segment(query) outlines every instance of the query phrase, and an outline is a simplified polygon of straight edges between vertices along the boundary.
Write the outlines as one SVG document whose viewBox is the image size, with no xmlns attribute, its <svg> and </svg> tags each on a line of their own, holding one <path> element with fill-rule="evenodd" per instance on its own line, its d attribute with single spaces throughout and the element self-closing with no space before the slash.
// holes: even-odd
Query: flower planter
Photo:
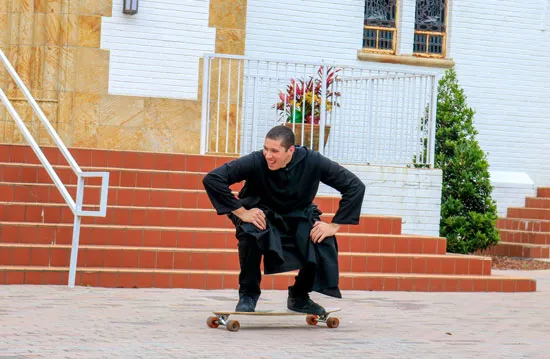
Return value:
<svg viewBox="0 0 550 359">
<path fill-rule="evenodd" d="M 316 124 L 312 125 L 313 124 L 291 123 L 286 123 L 283 125 L 293 130 L 295 134 L 296 144 L 313 149 L 319 151 L 319 143 L 320 125 Z M 330 130 L 330 125 L 325 125 L 325 133 L 323 149 L 327 143 Z M 313 128 L 313 145 L 311 139 L 311 132 Z M 302 132 L 304 132 L 304 139 L 302 143 Z"/>
</svg>

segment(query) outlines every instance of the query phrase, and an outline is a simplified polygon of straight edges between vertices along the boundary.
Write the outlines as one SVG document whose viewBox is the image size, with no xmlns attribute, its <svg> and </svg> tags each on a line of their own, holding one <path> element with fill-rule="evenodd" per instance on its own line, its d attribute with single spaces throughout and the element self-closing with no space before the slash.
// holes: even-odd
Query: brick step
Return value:
<svg viewBox="0 0 550 359">
<path fill-rule="evenodd" d="M 136 247 L 83 245 L 79 246 L 78 267 L 103 267 L 126 268 L 155 269 L 239 270 L 239 262 L 237 249 L 208 249 L 153 247 Z M 393 273 L 491 275 L 491 259 L 487 257 L 451 255 L 419 255 L 339 252 L 340 271 L 349 272 Z M 14 265 L 23 266 L 69 266 L 71 245 L 4 244 L 0 243 L 0 266 Z"/>
<path fill-rule="evenodd" d="M 233 225 L 227 216 L 219 215 L 212 209 L 145 207 L 119 206 L 110 206 L 105 217 L 83 217 L 82 224 L 125 225 L 138 225 L 164 227 L 203 227 L 226 228 L 234 229 Z M 15 222 L 60 223 L 73 223 L 74 219 L 73 213 L 67 205 L 51 203 L 21 203 L 0 202 L 0 221 Z M 341 233 L 361 233 L 400 234 L 395 232 L 400 231 L 399 220 L 393 217 L 387 217 L 368 215 L 361 215 L 359 225 L 341 225 Z M 335 213 L 327 213 L 320 216 L 322 221 L 331 222 Z M 392 228 L 395 223 L 396 229 Z"/>
<path fill-rule="evenodd" d="M 536 292 L 536 281 L 528 278 L 514 277 L 488 276 L 392 274 L 341 272 L 339 285 L 342 290 L 383 291 L 449 292 Z M 211 290 L 216 289 L 238 289 L 238 271 L 190 270 L 142 270 L 130 268 L 79 268 L 76 274 L 76 285 L 83 286 L 138 288 L 190 288 Z M 66 285 L 68 281 L 68 267 L 10 266 L 0 267 L 0 284 L 27 284 Z M 276 275 L 264 276 L 261 283 L 262 290 L 286 290 L 294 281 L 295 271 Z"/>
<path fill-rule="evenodd" d="M 550 209 L 550 198 L 529 197 L 527 197 L 525 201 L 525 207 L 530 208 L 537 208 Z"/>
<path fill-rule="evenodd" d="M 537 197 L 550 198 L 550 187 L 540 187 L 538 188 L 537 189 Z"/>
<path fill-rule="evenodd" d="M 511 257 L 534 258 L 550 258 L 550 246 L 539 245 L 533 244 L 519 243 L 503 242 L 501 241 L 495 245 L 485 250 L 476 254 L 486 256 L 504 256 Z"/>
<path fill-rule="evenodd" d="M 169 171 L 207 172 L 222 164 L 231 161 L 237 157 L 183 154 L 161 153 L 92 149 L 76 148 L 69 148 L 69 151 L 79 166 L 90 167 L 109 167 L 139 169 L 147 169 Z M 0 144 L 0 162 L 36 164 L 40 163 L 30 146 L 26 145 L 22 145 Z M 47 158 L 52 165 L 68 165 L 67 161 L 63 157 L 57 147 L 41 146 L 41 148 Z"/>
<path fill-rule="evenodd" d="M 148 207 L 193 208 L 212 209 L 212 204 L 204 190 L 172 189 L 158 189 L 127 187 L 110 187 L 108 194 L 108 205 Z M 66 203 L 54 184 L 33 184 L 0 182 L 0 202 L 27 202 L 50 203 Z M 327 196 L 317 196 L 314 203 L 320 207 L 320 211 L 334 213 L 338 208 L 340 198 Z M 86 186 L 84 193 L 84 204 L 97 205 L 100 199 L 100 186 Z M 76 185 L 66 185 L 67 190 L 72 197 L 76 198 Z M 401 232 L 401 221 L 400 217 L 386 216 L 395 220 Z"/>
<path fill-rule="evenodd" d="M 550 209 L 533 208 L 517 207 L 512 207 L 507 209 L 507 217 L 512 218 L 540 219 L 545 220 L 550 220 Z"/>
<path fill-rule="evenodd" d="M 507 230 L 499 229 L 500 237 L 502 242 L 515 243 L 520 243 L 542 245 L 550 245 L 550 232 L 521 231 L 515 230 Z"/>
<path fill-rule="evenodd" d="M 109 172 L 109 186 L 122 187 L 157 188 L 203 190 L 202 180 L 205 176 L 205 172 L 195 172 L 123 168 L 103 167 L 93 167 L 81 166 L 81 169 L 86 172 Z M 0 163 L 0 182 L 33 183 L 42 183 L 51 184 L 52 181 L 47 172 L 41 164 L 40 165 L 21 163 Z M 77 182 L 77 177 L 70 166 L 65 166 L 55 165 L 54 168 L 58 176 L 65 185 L 71 184 L 76 186 Z M 101 179 L 98 178 L 87 178 L 86 185 L 101 186 Z M 242 183 L 238 183 L 231 186 L 232 190 L 237 191 L 242 188 Z"/>
<path fill-rule="evenodd" d="M 230 229 L 201 228 L 193 227 L 157 227 L 135 226 L 91 225 L 82 225 L 80 235 L 80 245 L 103 245 L 126 246 L 195 248 L 235 248 L 237 243 L 234 235 L 235 231 Z M 389 234 L 379 234 L 337 233 L 339 251 L 345 252 L 439 254 L 446 254 L 446 239 L 441 237 Z M 72 240 L 72 224 L 60 224 L 13 222 L 0 222 L 0 243 L 53 244 L 70 244 Z"/>
<path fill-rule="evenodd" d="M 508 218 L 498 218 L 496 226 L 501 229 L 527 231 L 546 232 L 550 232 L 550 220 L 545 221 L 545 220 L 528 219 Z"/>
</svg>

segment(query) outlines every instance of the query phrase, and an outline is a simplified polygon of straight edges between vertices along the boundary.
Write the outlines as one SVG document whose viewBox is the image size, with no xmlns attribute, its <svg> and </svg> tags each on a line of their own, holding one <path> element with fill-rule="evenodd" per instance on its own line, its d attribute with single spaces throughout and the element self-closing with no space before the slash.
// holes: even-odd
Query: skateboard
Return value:
<svg viewBox="0 0 550 359">
<path fill-rule="evenodd" d="M 209 316 L 206 322 L 209 328 L 218 328 L 220 325 L 225 326 L 228 331 L 238 331 L 240 328 L 240 323 L 236 320 L 229 320 L 230 315 L 267 316 L 298 316 L 305 315 L 307 324 L 311 325 L 315 325 L 319 322 L 325 322 L 328 328 L 337 328 L 339 325 L 339 319 L 335 317 L 329 317 L 332 313 L 340 311 L 342 308 L 332 308 L 326 310 L 326 313 L 322 315 L 318 315 L 302 313 L 291 311 L 273 311 L 275 310 L 267 311 L 246 312 L 224 311 L 216 311 L 212 313 L 216 316 Z"/>
</svg>

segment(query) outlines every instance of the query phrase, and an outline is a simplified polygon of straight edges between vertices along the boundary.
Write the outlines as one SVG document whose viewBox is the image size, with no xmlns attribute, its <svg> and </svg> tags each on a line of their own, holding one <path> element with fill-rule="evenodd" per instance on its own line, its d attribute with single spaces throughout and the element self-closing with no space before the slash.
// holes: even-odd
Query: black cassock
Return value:
<svg viewBox="0 0 550 359">
<path fill-rule="evenodd" d="M 298 145 L 288 166 L 275 171 L 269 170 L 262 151 L 257 151 L 216 168 L 205 176 L 203 183 L 210 199 L 218 214 L 227 214 L 235 225 L 237 238 L 246 235 L 255 237 L 264 254 L 264 274 L 271 274 L 300 269 L 310 262 L 316 266 L 316 276 L 313 290 L 330 296 L 341 297 L 338 287 L 338 251 L 335 236 L 328 237 L 323 242 L 316 244 L 311 241 L 309 234 L 315 221 L 319 220 L 321 212 L 313 202 L 321 182 L 339 191 L 343 195 L 332 222 L 339 224 L 358 224 L 365 190 L 365 186 L 357 176 L 337 163 L 323 156 L 319 153 Z M 260 230 L 252 224 L 243 222 L 230 212 L 242 207 L 248 209 L 256 207 L 262 209 L 266 215 L 267 223 L 267 230 Z M 246 180 L 237 198 L 232 194 L 229 185 Z"/>
</svg>

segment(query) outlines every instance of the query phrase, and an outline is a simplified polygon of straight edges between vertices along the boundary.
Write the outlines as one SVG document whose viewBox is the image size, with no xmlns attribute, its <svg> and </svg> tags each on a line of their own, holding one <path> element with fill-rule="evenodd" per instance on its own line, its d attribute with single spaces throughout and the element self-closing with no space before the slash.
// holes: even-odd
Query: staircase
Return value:
<svg viewBox="0 0 550 359">
<path fill-rule="evenodd" d="M 226 216 L 216 215 L 202 186 L 204 173 L 232 159 L 225 157 L 78 149 L 70 151 L 84 171 L 110 171 L 109 205 L 106 218 L 82 218 L 76 285 L 110 287 L 138 287 L 218 289 L 237 288 L 239 268 L 234 228 Z M 342 290 L 428 291 L 480 291 L 519 292 L 536 291 L 535 280 L 491 275 L 491 259 L 486 257 L 446 254 L 446 238 L 401 234 L 401 218 L 381 215 L 363 215 L 358 226 L 343 226 L 338 236 L 341 285 Z M 67 285 L 72 231 L 73 215 L 29 147 L 16 145 L 0 145 L 0 284 L 38 284 Z M 44 147 L 44 152 L 73 197 L 76 190 L 76 178 L 56 148 Z M 263 277 L 262 284 L 263 289 L 285 289 L 293 282 L 294 272 Z M 322 218 L 329 221 L 338 207 L 339 197 L 318 197 L 316 202 L 324 213 Z M 99 199 L 99 183 L 90 178 L 86 184 L 84 202 L 91 210 Z M 536 221 L 544 224 L 547 231 L 550 222 Z M 237 184 L 231 188 L 236 191 L 241 187 Z"/>
<path fill-rule="evenodd" d="M 508 208 L 507 213 L 507 217 L 501 218 L 496 222 L 500 232 L 501 241 L 496 245 L 483 252 L 486 255 L 533 258 L 550 258 L 550 187 L 542 187 L 537 189 L 537 197 L 527 197 L 525 201 L 525 207 L 516 207 Z"/>
</svg>

